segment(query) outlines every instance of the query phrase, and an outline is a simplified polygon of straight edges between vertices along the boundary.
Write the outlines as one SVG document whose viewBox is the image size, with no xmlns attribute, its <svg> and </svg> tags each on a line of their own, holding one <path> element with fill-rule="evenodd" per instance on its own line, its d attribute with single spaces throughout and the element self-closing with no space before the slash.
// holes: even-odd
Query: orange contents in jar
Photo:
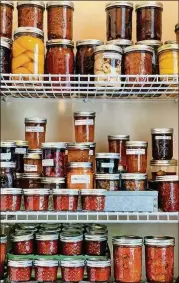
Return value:
<svg viewBox="0 0 179 283">
<path fill-rule="evenodd" d="M 1 234 L 0 237 L 0 278 L 1 280 L 4 276 L 4 266 L 6 254 L 7 237 L 7 236 L 3 234 Z"/>
<path fill-rule="evenodd" d="M 75 138 L 76 142 L 94 142 L 95 121 L 95 112 L 75 112 L 74 115 L 75 133 Z"/>
<path fill-rule="evenodd" d="M 42 154 L 41 150 L 37 149 L 38 150 L 30 150 L 28 154 L 24 155 L 24 173 L 36 173 L 41 174 L 42 172 Z"/>
<path fill-rule="evenodd" d="M 87 263 L 87 270 L 88 280 L 91 282 L 109 282 L 111 271 L 111 264 L 110 260 L 106 260 L 102 259 L 103 260 L 88 260 Z"/>
<path fill-rule="evenodd" d="M 129 141 L 130 137 L 127 135 L 110 135 L 112 136 L 108 136 L 109 150 L 109 152 L 115 153 L 119 153 L 120 154 L 119 165 L 123 166 L 125 169 L 126 165 L 126 141 Z"/>
<path fill-rule="evenodd" d="M 48 209 L 48 203 L 50 191 L 49 189 L 24 189 L 24 200 L 25 210 L 30 211 L 47 211 Z"/>
<path fill-rule="evenodd" d="M 41 148 L 42 143 L 46 142 L 45 141 L 46 128 L 47 120 L 47 119 L 37 117 L 39 118 L 25 118 L 25 140 L 29 142 L 29 148 L 32 149 L 37 149 Z"/>
<path fill-rule="evenodd" d="M 61 261 L 62 280 L 64 282 L 79 282 L 83 280 L 84 274 L 84 260 L 75 260 L 69 259 L 71 260 L 65 260 Z"/>
<path fill-rule="evenodd" d="M 146 173 L 147 169 L 147 151 L 148 143 L 144 141 L 129 141 L 127 142 L 126 143 L 126 149 L 127 163 L 126 161 L 127 167 L 127 172 L 130 173 Z"/>
<path fill-rule="evenodd" d="M 90 147 L 84 143 L 69 143 L 67 144 L 68 156 L 68 162 L 88 162 L 89 160 L 89 155 Z"/>
<path fill-rule="evenodd" d="M 70 163 L 69 163 L 67 175 L 67 188 L 72 189 L 93 189 L 93 181 L 92 164 L 89 162 L 72 162 Z"/>
</svg>

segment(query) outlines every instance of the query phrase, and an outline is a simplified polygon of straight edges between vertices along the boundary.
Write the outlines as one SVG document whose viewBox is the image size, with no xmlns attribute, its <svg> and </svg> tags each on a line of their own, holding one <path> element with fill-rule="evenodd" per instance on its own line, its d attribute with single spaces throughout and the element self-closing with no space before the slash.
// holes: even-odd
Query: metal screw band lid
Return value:
<svg viewBox="0 0 179 283">
<path fill-rule="evenodd" d="M 14 32 L 14 36 L 15 36 L 20 33 L 30 33 L 30 34 L 34 33 L 40 35 L 42 37 L 44 37 L 44 32 L 38 28 L 34 27 L 18 27 Z M 26 120 L 27 119 L 31 119 L 29 118 L 25 118 L 25 122 Z M 40 123 L 46 123 L 44 122 L 37 122 Z M 37 121 L 31 121 L 32 123 Z M 36 118 L 37 119 L 42 119 L 40 118 Z M 34 118 L 32 118 L 32 119 L 36 119 Z"/>
<path fill-rule="evenodd" d="M 125 6 L 129 7 L 133 9 L 133 3 L 128 1 L 113 1 L 115 2 L 110 2 L 106 4 L 106 9 L 104 10 L 108 10 L 110 8 L 120 7 Z"/>
<path fill-rule="evenodd" d="M 13 7 L 14 10 L 14 5 L 13 1 L 0 1 L 0 5 L 4 5 L 2 4 L 8 5 L 12 7 Z"/>
<path fill-rule="evenodd" d="M 144 3 L 140 4 L 142 3 L 136 5 L 135 10 L 136 8 L 136 10 L 141 8 L 152 7 L 161 8 L 163 11 L 163 4 L 161 2 L 153 1 L 144 2 L 142 1 Z"/>
<path fill-rule="evenodd" d="M 7 236 L 4 234 L 0 234 L 0 243 L 7 243 Z"/>
<path fill-rule="evenodd" d="M 120 159 L 120 154 L 116 153 L 97 153 L 96 155 L 96 159 L 100 158 L 113 159 Z"/>
<path fill-rule="evenodd" d="M 138 44 L 140 45 L 133 45 L 125 48 L 124 50 L 124 54 L 132 52 L 140 51 L 149 52 L 153 54 L 154 50 L 151 46 L 146 45 L 142 45 Z"/>
<path fill-rule="evenodd" d="M 90 148 L 90 146 L 84 143 L 68 143 L 67 145 L 67 149 L 78 149 L 85 150 L 83 149 L 89 150 Z"/>
<path fill-rule="evenodd" d="M 164 51 L 169 50 L 173 50 L 174 52 L 174 50 L 178 51 L 179 49 L 179 44 L 166 44 L 162 46 L 158 49 L 158 54 L 159 54 Z"/>
<path fill-rule="evenodd" d="M 66 149 L 66 143 L 60 142 L 45 142 L 47 143 L 42 143 L 42 149 L 50 148 L 61 149 Z"/>
<path fill-rule="evenodd" d="M 15 141 L 1 141 L 0 146 L 1 147 L 14 148 L 16 147 L 16 145 Z"/>
<path fill-rule="evenodd" d="M 133 246 L 142 246 L 143 244 L 143 238 L 135 236 L 114 236 L 112 240 L 113 245 L 118 245 Z"/>
<path fill-rule="evenodd" d="M 50 189 L 43 189 L 45 188 L 41 189 L 40 188 L 38 189 L 34 189 L 30 188 L 32 189 L 23 189 L 24 196 L 25 195 L 50 195 Z"/>
<path fill-rule="evenodd" d="M 108 44 L 109 45 L 105 45 L 97 46 L 95 49 L 94 54 L 99 53 L 97 52 L 110 51 L 117 52 L 121 54 L 123 53 L 123 51 L 121 47 L 116 45 Z"/>
<path fill-rule="evenodd" d="M 119 178 L 119 174 L 96 174 L 95 177 L 96 180 L 119 180 L 120 176 Z"/>
<path fill-rule="evenodd" d="M 91 189 L 93 190 L 89 189 L 90 190 L 83 189 L 82 191 L 81 189 L 81 194 L 82 196 L 87 195 L 94 195 L 101 196 L 105 196 L 107 191 L 104 189 Z"/>
<path fill-rule="evenodd" d="M 49 177 L 42 177 L 40 181 L 40 183 L 45 184 L 50 184 L 48 185 L 53 184 L 65 184 L 65 178 L 61 177 L 57 178 Z"/>
<path fill-rule="evenodd" d="M 22 179 L 40 179 L 41 178 L 41 174 L 35 173 L 23 173 L 22 175 Z"/>
<path fill-rule="evenodd" d="M 12 242 L 18 242 L 32 240 L 34 238 L 33 233 L 29 233 L 27 230 L 27 232 L 23 231 L 24 232 L 15 232 L 15 233 L 11 235 L 11 238 Z"/>
<path fill-rule="evenodd" d="M 44 241 L 53 240 L 58 240 L 59 236 L 59 234 L 54 232 L 46 231 L 42 230 L 44 231 L 41 231 L 39 234 L 39 232 L 35 234 L 35 239 L 38 240 Z"/>
<path fill-rule="evenodd" d="M 0 191 L 1 195 L 21 195 L 22 193 L 22 189 L 20 188 L 2 188 Z"/>
<path fill-rule="evenodd" d="M 51 1 L 47 2 L 46 9 L 47 7 L 47 9 L 54 6 L 61 7 L 65 6 L 70 8 L 74 10 L 74 3 L 70 1 Z"/>
<path fill-rule="evenodd" d="M 169 160 L 151 160 L 150 162 L 150 166 L 177 166 L 178 164 L 177 160 L 173 159 Z"/>
<path fill-rule="evenodd" d="M 79 190 L 75 189 L 59 189 L 61 190 L 57 189 L 53 189 L 52 191 L 53 195 L 67 195 L 78 196 L 79 194 Z"/>
<path fill-rule="evenodd" d="M 69 168 L 92 168 L 92 163 L 90 162 L 70 162 L 68 165 Z"/>
<path fill-rule="evenodd" d="M 74 117 L 93 117 L 93 118 L 97 115 L 95 114 L 97 113 L 93 112 L 89 111 L 91 112 L 74 112 L 73 116 L 74 114 Z"/>
<path fill-rule="evenodd" d="M 111 40 L 106 42 L 107 46 L 108 44 L 112 45 L 110 44 L 115 45 L 122 47 L 125 46 L 130 46 L 134 44 L 132 40 L 122 39 L 114 39 L 116 40 Z"/>
<path fill-rule="evenodd" d="M 76 260 L 69 259 L 65 259 L 67 260 L 62 260 L 61 262 L 61 266 L 64 267 L 83 267 L 85 265 L 85 261 L 80 259 L 74 259 Z"/>
<path fill-rule="evenodd" d="M 148 142 L 144 141 L 127 141 L 126 143 L 126 147 L 143 147 L 147 148 L 148 146 Z"/>
<path fill-rule="evenodd" d="M 173 134 L 173 128 L 154 128 L 152 129 L 151 130 L 151 134 Z"/>
<path fill-rule="evenodd" d="M 107 241 L 108 237 L 107 234 L 98 234 L 94 235 L 96 234 L 92 234 L 88 233 L 90 234 L 85 234 L 85 240 L 88 241 L 99 241 L 99 242 L 103 241 Z"/>
<path fill-rule="evenodd" d="M 27 117 L 29 118 L 25 118 L 25 123 L 47 123 L 47 119 L 46 118 L 36 117 Z"/>
<path fill-rule="evenodd" d="M 58 260 L 50 260 L 52 259 L 45 260 L 44 258 L 40 259 L 39 257 L 39 259 L 34 261 L 34 266 L 49 267 L 57 267 L 58 265 Z"/>
<path fill-rule="evenodd" d="M 104 42 L 100 40 L 94 39 L 88 39 L 84 40 L 80 40 L 76 42 L 76 47 L 89 45 L 93 45 L 97 46 L 100 45 L 104 45 Z"/>
<path fill-rule="evenodd" d="M 108 141 L 113 140 L 120 140 L 129 141 L 130 137 L 129 135 L 109 135 L 108 137 Z"/>
<path fill-rule="evenodd" d="M 100 267 L 102 268 L 106 267 L 110 267 L 111 265 L 111 261 L 107 259 L 106 260 L 102 259 L 96 260 L 95 259 L 93 260 L 89 259 L 91 260 L 87 260 L 87 266 L 90 267 Z"/>
<path fill-rule="evenodd" d="M 144 240 L 145 245 L 158 246 L 172 246 L 170 245 L 174 246 L 175 244 L 175 239 L 172 237 L 165 237 L 167 236 L 162 237 L 158 237 L 148 236 L 149 237 L 145 237 Z"/>
<path fill-rule="evenodd" d="M 8 266 L 13 267 L 18 267 L 16 268 L 21 267 L 27 267 L 32 266 L 32 260 L 27 260 L 23 259 L 25 260 L 17 260 L 19 261 L 15 260 L 9 260 L 8 262 Z"/>
<path fill-rule="evenodd" d="M 143 41 L 139 41 L 135 44 L 138 45 L 146 45 L 153 46 L 156 47 L 154 46 L 160 47 L 163 43 L 161 41 L 157 40 L 141 40 Z"/>
<path fill-rule="evenodd" d="M 137 173 L 136 174 L 132 173 L 125 173 L 121 174 L 121 179 L 126 180 L 146 180 L 147 178 L 147 174 Z"/>
<path fill-rule="evenodd" d="M 60 240 L 64 242 L 76 242 L 83 241 L 83 234 L 79 232 L 71 233 L 67 231 L 66 232 L 62 232 L 60 235 Z"/>
<path fill-rule="evenodd" d="M 179 180 L 179 176 L 175 175 L 166 175 L 162 176 L 157 176 L 156 179 L 157 182 L 178 182 Z"/>
<path fill-rule="evenodd" d="M 50 40 L 46 42 L 46 46 L 48 47 L 56 45 L 66 45 L 72 47 L 74 47 L 74 42 L 70 40 L 64 39 L 52 39 L 54 40 Z"/>
<path fill-rule="evenodd" d="M 5 47 L 9 49 L 11 49 L 11 48 L 13 41 L 11 39 L 4 37 L 0 37 L 0 46 Z"/>
<path fill-rule="evenodd" d="M 23 5 L 27 5 L 27 6 L 31 5 L 35 5 L 43 8 L 44 10 L 45 8 L 45 3 L 42 1 L 20 1 L 22 2 L 17 2 L 17 8 L 18 8 Z"/>
</svg>

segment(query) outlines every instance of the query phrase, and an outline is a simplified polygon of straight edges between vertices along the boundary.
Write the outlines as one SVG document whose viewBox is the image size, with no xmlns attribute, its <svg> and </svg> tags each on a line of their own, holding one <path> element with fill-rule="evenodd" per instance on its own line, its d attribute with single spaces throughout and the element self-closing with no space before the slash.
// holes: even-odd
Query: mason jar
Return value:
<svg viewBox="0 0 179 283">
<path fill-rule="evenodd" d="M 40 149 L 42 145 L 45 141 L 46 133 L 46 128 L 47 120 L 46 118 L 36 117 L 28 117 L 30 118 L 25 118 L 25 140 L 29 142 L 29 149 Z"/>
<path fill-rule="evenodd" d="M 94 142 L 95 130 L 95 119 L 96 113 L 94 112 L 74 112 L 73 116 L 74 116 L 75 135 L 75 141 L 80 143 L 83 142 Z"/>
<path fill-rule="evenodd" d="M 0 37 L 6 37 L 10 39 L 12 38 L 12 34 L 13 20 L 13 15 L 14 5 L 13 1 L 0 1 Z"/>
<path fill-rule="evenodd" d="M 1 60 L 0 67 L 0 72 L 1 74 L 5 73 L 10 74 L 11 72 L 11 54 L 12 40 L 8 38 L 2 37 L 0 37 L 0 58 L 3 58 L 3 60 Z M 1 5 L 0 7 L 1 9 Z"/>
<path fill-rule="evenodd" d="M 159 74 L 162 75 L 168 75 L 172 76 L 174 75 L 178 75 L 179 65 L 179 46 L 176 42 L 175 44 L 165 44 L 158 49 L 159 67 Z"/>
<path fill-rule="evenodd" d="M 152 140 L 152 156 L 154 160 L 168 160 L 172 159 L 173 155 L 173 128 L 155 128 L 151 130 Z"/>
<path fill-rule="evenodd" d="M 94 178 L 92 170 L 92 163 L 88 162 L 71 162 L 68 167 L 67 174 L 67 188 L 72 189 L 93 189 L 93 178 Z"/>
<path fill-rule="evenodd" d="M 14 162 L 16 159 L 15 160 L 15 155 L 16 143 L 13 141 L 1 141 L 0 144 L 0 160 L 3 161 L 10 161 Z"/>
<path fill-rule="evenodd" d="M 127 164 L 127 172 L 130 173 L 146 173 L 147 169 L 147 153 L 148 143 L 144 141 L 128 141 L 127 143 L 126 141 L 126 146 Z"/>
<path fill-rule="evenodd" d="M 151 160 L 150 163 L 151 170 L 152 180 L 155 180 L 156 178 L 156 177 L 168 175 L 176 175 L 177 173 L 178 164 L 177 160 L 173 159 L 169 160 Z"/>
</svg>

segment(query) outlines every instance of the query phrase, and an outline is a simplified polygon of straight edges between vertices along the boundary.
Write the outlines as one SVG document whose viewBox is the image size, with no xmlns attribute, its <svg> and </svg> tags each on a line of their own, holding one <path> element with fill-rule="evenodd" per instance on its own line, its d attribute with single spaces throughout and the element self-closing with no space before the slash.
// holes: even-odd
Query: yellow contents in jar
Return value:
<svg viewBox="0 0 179 283">
<path fill-rule="evenodd" d="M 159 65 L 160 75 L 176 75 L 178 74 L 179 66 L 179 51 L 177 50 L 168 50 L 161 52 L 159 55 Z"/>
</svg>

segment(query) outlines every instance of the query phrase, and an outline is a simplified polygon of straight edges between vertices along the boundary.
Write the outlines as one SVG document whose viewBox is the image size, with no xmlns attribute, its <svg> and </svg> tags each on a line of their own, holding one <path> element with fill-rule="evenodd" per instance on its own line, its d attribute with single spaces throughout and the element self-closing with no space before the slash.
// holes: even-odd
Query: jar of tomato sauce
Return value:
<svg viewBox="0 0 179 283">
<path fill-rule="evenodd" d="M 59 234 L 55 232 L 51 232 L 48 230 L 46 231 L 40 231 L 35 235 L 36 245 L 36 251 L 38 255 L 54 255 L 58 254 L 58 244 Z"/>
<path fill-rule="evenodd" d="M 126 141 L 129 141 L 130 138 L 129 135 L 110 135 L 109 137 L 108 135 L 109 151 L 109 152 L 118 153 L 120 154 L 119 165 L 120 166 L 126 167 Z"/>
<path fill-rule="evenodd" d="M 37 280 L 39 282 L 53 282 L 57 280 L 58 260 L 49 259 L 45 260 L 46 259 L 38 259 L 34 261 L 35 273 L 35 280 Z"/>
<path fill-rule="evenodd" d="M 79 282 L 83 280 L 84 276 L 84 268 L 85 264 L 84 260 L 78 259 L 73 259 L 75 260 L 69 259 L 65 259 L 67 260 L 62 260 L 61 263 L 62 281 L 65 282 Z"/>
<path fill-rule="evenodd" d="M 146 173 L 147 169 L 147 151 L 148 143 L 144 141 L 129 141 L 127 142 L 126 143 L 126 149 L 127 163 L 126 161 L 127 167 L 127 172 L 130 173 Z"/>
<path fill-rule="evenodd" d="M 111 270 L 111 261 L 107 259 L 100 259 L 102 260 L 94 259 L 95 260 L 91 259 L 89 260 L 87 260 L 87 274 L 89 282 L 109 282 L 110 278 Z"/>
<path fill-rule="evenodd" d="M 75 133 L 75 141 L 78 142 L 94 142 L 95 126 L 95 112 L 75 112 L 74 115 Z"/>
<path fill-rule="evenodd" d="M 33 239 L 34 239 L 33 233 L 32 233 L 28 231 L 18 231 L 20 232 L 15 232 L 15 233 L 11 235 L 12 246 L 12 250 L 13 254 L 18 255 L 24 255 L 33 254 L 34 248 L 34 243 Z"/>
<path fill-rule="evenodd" d="M 46 142 L 45 141 L 46 128 L 47 120 L 48 119 L 36 117 L 34 118 L 25 118 L 25 140 L 29 142 L 29 148 L 32 149 L 36 149 L 41 148 L 42 143 Z"/>
<path fill-rule="evenodd" d="M 70 163 L 69 164 L 67 174 L 67 188 L 72 189 L 93 189 L 93 178 L 94 178 L 92 170 L 92 164 L 89 162 L 72 162 Z"/>
<path fill-rule="evenodd" d="M 1 250 L 0 259 L 0 278 L 1 280 L 4 276 L 4 266 L 6 254 L 7 238 L 7 236 L 3 234 L 0 234 L 0 252 Z"/>
<path fill-rule="evenodd" d="M 8 268 L 9 280 L 15 282 L 25 282 L 30 281 L 31 277 L 32 267 L 32 260 L 26 259 L 22 260 L 9 260 L 8 263 Z"/>
</svg>

